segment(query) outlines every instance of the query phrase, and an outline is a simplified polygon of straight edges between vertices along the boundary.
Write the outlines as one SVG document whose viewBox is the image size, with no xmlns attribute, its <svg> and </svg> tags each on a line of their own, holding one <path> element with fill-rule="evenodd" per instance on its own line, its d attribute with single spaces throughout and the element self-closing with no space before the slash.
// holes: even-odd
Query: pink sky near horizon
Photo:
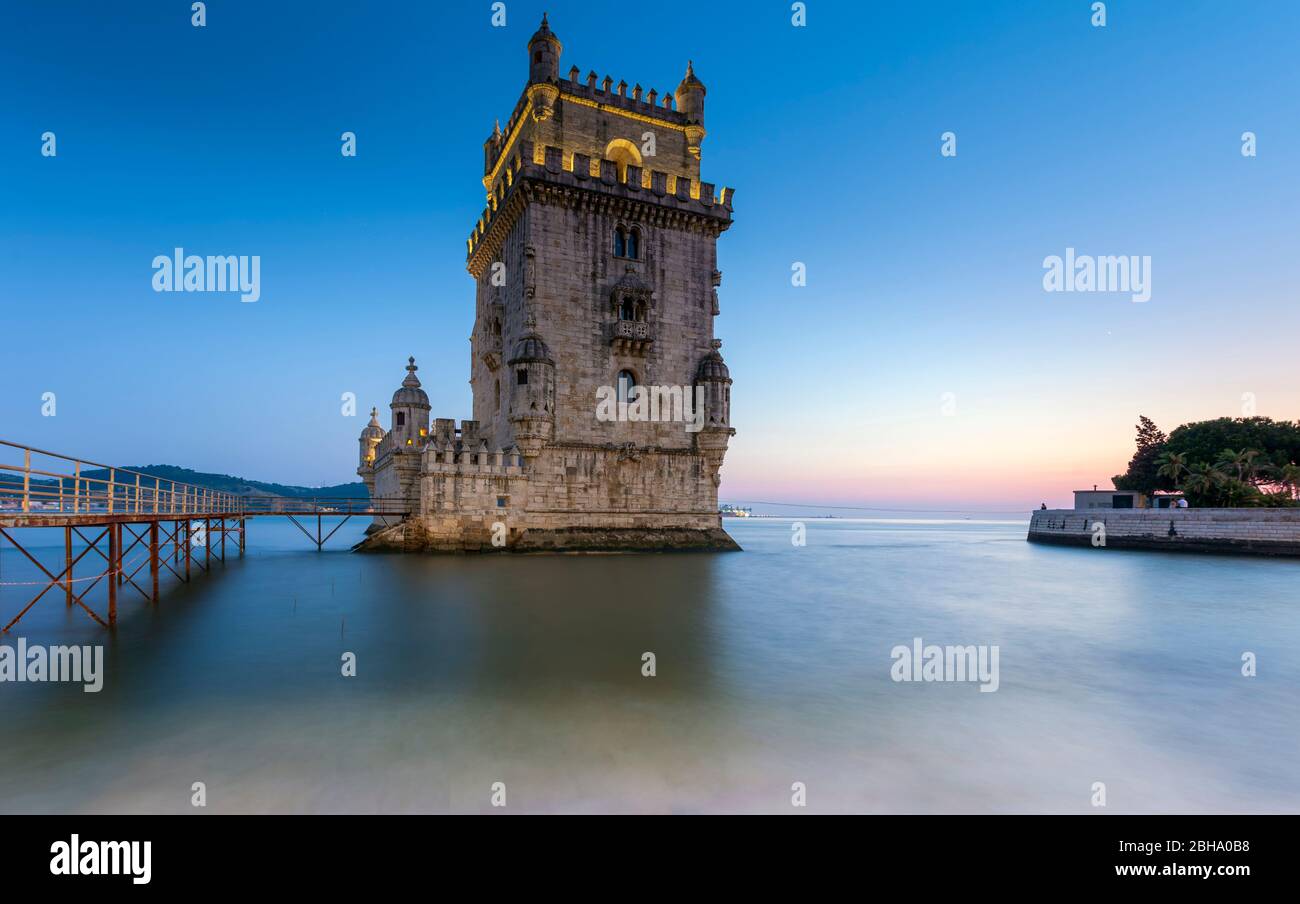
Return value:
<svg viewBox="0 0 1300 904">
<path fill-rule="evenodd" d="M 1075 420 L 1046 412 L 1015 418 L 991 412 L 947 417 L 937 414 L 898 425 L 872 439 L 834 444 L 823 435 L 817 445 L 800 445 L 795 437 L 763 435 L 764 455 L 750 455 L 737 436 L 723 471 L 720 501 L 763 501 L 898 508 L 960 508 L 1026 511 L 1045 501 L 1049 508 L 1072 506 L 1074 489 L 1111 488 L 1111 477 L 1124 471 L 1134 450 L 1135 429 L 1140 413 L 1149 416 L 1166 434 L 1181 423 L 1242 415 L 1240 400 L 1235 409 L 1217 400 L 1198 404 L 1171 399 L 1135 408 L 1131 416 L 1097 410 Z M 1289 421 L 1300 406 L 1300 393 L 1259 394 L 1256 414 Z"/>
</svg>

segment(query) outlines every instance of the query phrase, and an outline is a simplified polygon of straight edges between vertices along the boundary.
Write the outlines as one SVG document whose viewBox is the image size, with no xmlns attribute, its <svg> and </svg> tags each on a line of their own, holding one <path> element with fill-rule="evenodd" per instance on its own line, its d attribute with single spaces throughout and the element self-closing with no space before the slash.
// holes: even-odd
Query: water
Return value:
<svg viewBox="0 0 1300 904">
<path fill-rule="evenodd" d="M 1300 809 L 1299 562 L 1049 547 L 1025 543 L 1025 522 L 809 520 L 806 548 L 793 547 L 788 520 L 728 520 L 745 553 L 719 555 L 375 557 L 347 553 L 360 529 L 348 523 L 320 554 L 287 522 L 250 521 L 248 556 L 167 591 L 157 609 L 124 591 L 115 639 L 51 592 L 3 642 L 107 643 L 105 689 L 88 695 L 77 685 L 0 684 L 0 812 L 190 812 L 193 782 L 205 782 L 209 812 L 486 812 L 493 782 L 505 782 L 509 811 L 791 812 L 792 783 L 805 782 L 810 812 L 1092 812 L 1093 782 L 1105 782 L 1108 812 L 1294 812 Z M 896 683 L 890 679 L 890 648 L 921 636 L 927 643 L 1000 645 L 1000 688 L 989 694 L 968 683 Z M 6 543 L 0 555 L 0 581 L 24 574 L 19 554 Z M 7 586 L 0 597 L 5 620 L 26 600 Z M 1243 650 L 1258 656 L 1258 678 L 1240 675 Z M 357 678 L 339 674 L 344 651 L 356 653 Z M 656 654 L 657 676 L 642 677 L 642 653 Z"/>
</svg>

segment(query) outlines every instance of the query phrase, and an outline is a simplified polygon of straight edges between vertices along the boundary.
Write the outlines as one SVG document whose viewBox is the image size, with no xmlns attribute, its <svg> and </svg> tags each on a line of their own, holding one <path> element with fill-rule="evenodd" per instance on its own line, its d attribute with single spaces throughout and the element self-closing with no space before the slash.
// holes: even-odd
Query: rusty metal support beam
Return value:
<svg viewBox="0 0 1300 904">
<path fill-rule="evenodd" d="M 71 607 L 74 602 L 72 581 L 73 573 L 72 540 L 72 527 L 64 527 L 65 539 L 65 564 L 66 586 L 66 606 Z"/>
<path fill-rule="evenodd" d="M 0 634 L 8 632 L 52 587 L 63 584 L 65 577 L 70 581 L 72 566 L 93 549 L 102 556 L 102 552 L 97 549 L 98 542 L 107 534 L 106 530 L 97 535 L 93 541 L 88 541 L 88 546 L 70 562 L 60 574 L 54 575 L 37 559 L 0 526 L 0 538 L 6 539 L 46 576 L 48 583 L 22 608 L 23 609 L 0 630 Z M 107 625 L 100 616 L 86 606 L 82 599 L 102 578 L 102 573 L 86 589 L 80 596 L 74 596 L 74 602 L 81 607 L 95 620 L 107 628 Z"/>
<path fill-rule="evenodd" d="M 150 565 L 152 589 L 152 601 L 156 604 L 159 598 L 159 523 L 156 519 L 149 523 L 150 539 Z"/>
<path fill-rule="evenodd" d="M 108 601 L 108 622 L 110 626 L 116 625 L 117 615 L 117 589 L 121 572 L 120 549 L 120 525 L 108 525 L 109 562 Z"/>
</svg>

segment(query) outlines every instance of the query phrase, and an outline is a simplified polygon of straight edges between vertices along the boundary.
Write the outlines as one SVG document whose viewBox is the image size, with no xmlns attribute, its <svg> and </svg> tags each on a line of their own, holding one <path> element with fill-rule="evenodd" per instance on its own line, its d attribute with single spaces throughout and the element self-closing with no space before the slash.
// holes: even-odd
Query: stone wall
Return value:
<svg viewBox="0 0 1300 904">
<path fill-rule="evenodd" d="M 1233 553 L 1267 555 L 1300 556 L 1300 509 L 1189 509 L 1085 510 L 1040 510 L 1033 512 L 1027 539 L 1032 542 L 1092 546 L 1098 523 L 1103 526 L 1106 548 L 1133 548 L 1212 553 Z"/>
<path fill-rule="evenodd" d="M 463 442 L 439 444 L 447 429 L 439 426 L 419 454 L 393 449 L 380 457 L 373 475 L 377 496 L 403 496 L 412 500 L 415 514 L 405 524 L 389 527 L 381 517 L 360 547 L 367 550 L 488 551 L 654 549 L 657 531 L 664 549 L 738 549 L 722 527 L 712 469 L 704 453 L 688 450 L 658 450 L 565 444 L 549 445 L 530 461 L 510 452 L 465 449 Z M 493 530 L 499 522 L 500 545 L 493 542 Z"/>
<path fill-rule="evenodd" d="M 639 385 L 692 386 L 701 360 L 712 350 L 717 284 L 716 238 L 730 225 L 731 201 L 715 201 L 711 184 L 699 199 L 640 188 L 639 179 L 591 178 L 579 164 L 567 171 L 559 164 L 561 149 L 549 147 L 550 166 L 531 163 L 532 146 L 525 141 L 517 177 L 483 237 L 480 253 L 471 254 L 471 272 L 476 278 L 476 324 L 471 337 L 471 376 L 475 418 L 490 429 L 489 441 L 507 448 L 513 441 L 503 402 L 507 402 L 512 375 L 503 363 L 525 328 L 525 308 L 531 309 L 541 335 L 555 356 L 556 441 L 635 444 L 668 448 L 691 448 L 692 436 L 678 423 L 610 423 L 596 420 L 597 388 L 615 385 L 620 370 L 631 370 Z M 637 353 L 622 352 L 610 343 L 611 330 L 619 320 L 612 296 L 616 284 L 631 274 L 651 291 L 646 324 L 653 343 Z M 614 257 L 613 236 L 618 225 L 640 229 L 642 240 L 638 259 Z M 503 285 L 492 285 L 493 263 L 504 263 Z M 498 340 L 492 326 L 499 321 L 503 333 Z"/>
<path fill-rule="evenodd" d="M 419 482 L 421 454 L 417 451 L 411 451 L 404 447 L 394 448 L 381 451 L 372 471 L 373 477 L 368 483 L 373 483 L 372 497 L 376 499 L 393 499 L 412 500 L 417 498 L 420 489 Z M 383 516 L 375 517 L 375 524 L 385 524 Z"/>
</svg>

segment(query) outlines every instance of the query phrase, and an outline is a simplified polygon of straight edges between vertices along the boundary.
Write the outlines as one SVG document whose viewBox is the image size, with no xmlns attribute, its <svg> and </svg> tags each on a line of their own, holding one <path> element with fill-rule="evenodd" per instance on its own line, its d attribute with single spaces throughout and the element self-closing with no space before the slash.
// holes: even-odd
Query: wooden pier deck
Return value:
<svg viewBox="0 0 1300 904">
<path fill-rule="evenodd" d="M 209 572 L 214 563 L 225 563 L 228 535 L 240 556 L 244 556 L 247 519 L 284 516 L 320 549 L 354 515 L 399 519 L 409 514 L 406 501 L 349 497 L 292 497 L 232 494 L 0 440 L 0 541 L 8 541 L 44 576 L 35 581 L 0 582 L 0 591 L 12 587 L 30 588 L 34 594 L 0 630 L 7 634 L 51 589 L 60 588 L 68 607 L 78 606 L 106 629 L 116 625 L 119 592 L 131 587 L 152 604 L 160 599 L 160 579 L 167 573 L 184 583 L 196 572 Z M 20 542 L 13 531 L 30 528 L 63 530 L 62 557 L 48 566 L 39 559 L 40 548 Z M 107 589 L 106 611 L 102 615 L 89 606 L 87 596 L 105 580 Z M 326 532 L 325 518 L 342 518 Z M 85 544 L 74 557 L 74 538 Z"/>
</svg>

